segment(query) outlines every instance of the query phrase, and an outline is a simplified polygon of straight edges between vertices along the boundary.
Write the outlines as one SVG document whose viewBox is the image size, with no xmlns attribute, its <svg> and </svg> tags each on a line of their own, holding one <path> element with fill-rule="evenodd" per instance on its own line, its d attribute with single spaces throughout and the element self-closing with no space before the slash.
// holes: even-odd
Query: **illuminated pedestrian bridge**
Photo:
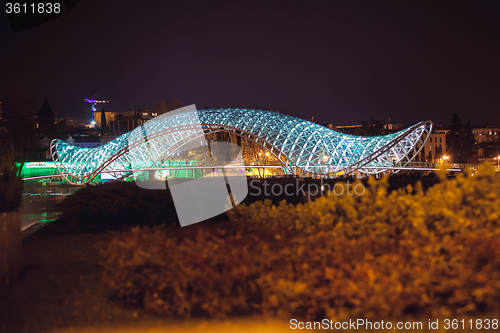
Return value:
<svg viewBox="0 0 500 333">
<path fill-rule="evenodd" d="M 75 184 L 86 184 L 103 171 L 128 170 L 134 176 L 134 170 L 166 167 L 170 159 L 188 146 L 194 143 L 204 145 L 206 135 L 222 132 L 230 133 L 256 144 L 276 158 L 283 167 L 284 172 L 291 174 L 330 177 L 355 173 L 359 175 L 382 173 L 395 166 L 404 167 L 418 154 L 432 128 L 432 121 L 423 121 L 399 132 L 383 136 L 366 137 L 343 134 L 311 122 L 283 114 L 266 111 L 249 109 L 210 109 L 198 111 L 194 110 L 185 112 L 170 112 L 156 118 L 102 146 L 94 148 L 79 148 L 60 140 L 54 140 L 51 145 L 51 155 L 58 169 L 69 182 Z"/>
</svg>

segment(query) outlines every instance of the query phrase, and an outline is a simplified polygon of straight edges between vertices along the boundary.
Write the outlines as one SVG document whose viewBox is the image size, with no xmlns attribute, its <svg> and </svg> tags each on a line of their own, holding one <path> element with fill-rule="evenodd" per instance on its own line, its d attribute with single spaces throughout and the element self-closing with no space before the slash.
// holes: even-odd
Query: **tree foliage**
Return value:
<svg viewBox="0 0 500 333">
<path fill-rule="evenodd" d="M 469 162 L 472 157 L 476 154 L 476 141 L 474 137 L 470 120 L 464 126 L 458 113 L 454 112 L 452 115 L 450 127 L 448 134 L 448 140 L 451 156 L 453 162 L 464 163 Z"/>
<path fill-rule="evenodd" d="M 107 124 L 106 115 L 104 109 L 104 107 L 101 111 L 101 116 L 100 114 L 101 120 L 101 131 L 105 133 L 107 132 Z"/>
</svg>

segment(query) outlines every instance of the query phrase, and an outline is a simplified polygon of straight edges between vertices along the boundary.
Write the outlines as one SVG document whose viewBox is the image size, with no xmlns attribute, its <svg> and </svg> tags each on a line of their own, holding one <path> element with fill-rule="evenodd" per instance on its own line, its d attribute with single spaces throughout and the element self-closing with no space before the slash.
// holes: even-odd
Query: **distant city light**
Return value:
<svg viewBox="0 0 500 333">
<path fill-rule="evenodd" d="M 94 117 L 95 117 L 96 108 L 96 104 L 101 104 L 111 102 L 108 100 L 96 100 L 92 95 L 91 99 L 84 99 L 84 101 L 91 104 L 91 123 L 93 128 L 95 125 Z"/>
</svg>

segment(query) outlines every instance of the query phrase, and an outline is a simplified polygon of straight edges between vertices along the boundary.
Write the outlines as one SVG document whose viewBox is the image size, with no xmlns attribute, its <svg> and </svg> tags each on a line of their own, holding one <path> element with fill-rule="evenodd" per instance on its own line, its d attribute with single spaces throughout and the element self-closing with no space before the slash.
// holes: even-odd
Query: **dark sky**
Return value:
<svg viewBox="0 0 500 333">
<path fill-rule="evenodd" d="M 3 10 L 0 15 L 0 91 L 31 90 L 41 105 L 46 94 L 56 114 L 87 117 L 90 107 L 82 101 L 94 93 L 111 101 L 104 109 L 111 111 L 133 110 L 135 104 L 147 108 L 162 99 L 180 99 L 184 105 L 194 104 L 198 107 L 240 107 L 269 109 L 310 120 L 341 125 L 371 118 L 410 125 L 421 120 L 431 119 L 438 125 L 448 125 L 452 112 L 458 112 L 464 121 L 470 118 L 473 124 L 483 124 L 493 121 L 500 123 L 500 1 L 304 1 L 300 2 L 212 1 L 115 1 L 81 0 L 73 10 L 50 22 L 22 32 L 12 33 Z"/>
</svg>

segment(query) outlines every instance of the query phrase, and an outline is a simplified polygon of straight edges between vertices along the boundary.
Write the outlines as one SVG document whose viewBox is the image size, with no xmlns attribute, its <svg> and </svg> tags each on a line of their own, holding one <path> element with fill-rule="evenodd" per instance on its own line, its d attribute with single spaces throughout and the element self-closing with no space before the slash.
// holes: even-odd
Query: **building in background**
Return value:
<svg viewBox="0 0 500 333">
<path fill-rule="evenodd" d="M 132 111 L 126 111 L 122 113 L 114 113 L 114 119 L 108 123 L 108 132 L 109 136 L 108 140 L 116 137 L 128 132 L 141 125 L 147 121 L 157 116 L 157 113 L 153 112 L 149 109 L 143 110 L 137 108 Z"/>
<path fill-rule="evenodd" d="M 404 125 L 399 123 L 389 123 L 385 124 L 378 122 L 369 124 L 367 123 L 364 124 L 346 125 L 338 125 L 336 126 L 330 123 L 328 124 L 321 124 L 321 125 L 333 130 L 346 134 L 354 135 L 367 136 L 380 135 L 384 135 L 397 132 L 404 129 Z"/>
<path fill-rule="evenodd" d="M 76 118 L 67 116 L 65 117 L 57 118 L 56 121 L 59 127 L 75 128 L 79 128 L 83 129 L 86 128 L 85 125 L 85 120 L 84 120 L 80 118 Z"/>
<path fill-rule="evenodd" d="M 47 98 L 46 97 L 37 115 L 37 127 L 40 131 L 44 132 L 49 131 L 53 129 L 55 124 L 56 124 L 55 119 L 55 114 L 47 100 Z"/>
<path fill-rule="evenodd" d="M 95 120 L 95 129 L 103 131 L 108 132 L 109 126 L 110 126 L 110 122 L 114 121 L 121 113 L 115 112 L 104 111 L 104 114 L 106 122 L 104 127 L 103 128 L 102 119 L 102 110 L 100 111 L 95 113 L 94 122 Z"/>
<path fill-rule="evenodd" d="M 399 131 L 404 129 L 404 125 L 400 123 L 389 123 L 384 125 L 384 129 L 392 133 L 395 132 Z"/>
<path fill-rule="evenodd" d="M 491 162 L 495 164 L 499 164 L 500 148 L 500 126 L 495 126 L 473 126 L 472 130 L 476 141 L 476 152 L 469 162 L 470 163 L 474 163 Z M 446 127 L 440 127 L 431 133 L 424 147 L 425 155 L 421 152 L 419 158 L 422 162 L 422 156 L 425 156 L 425 162 L 441 162 L 441 159 L 444 155 L 450 158 L 449 145 L 449 129 Z"/>
<path fill-rule="evenodd" d="M 419 162 L 442 162 L 447 160 L 448 153 L 447 140 L 446 138 L 448 130 L 438 129 L 432 131 L 429 135 L 428 139 L 425 144 L 423 148 L 420 152 L 420 156 L 418 158 Z M 423 138 L 427 138 L 424 134 Z"/>
<path fill-rule="evenodd" d="M 477 156 L 478 162 L 484 162 L 488 161 L 498 165 L 500 161 L 500 126 L 478 126 L 473 128 L 474 138 L 476 139 L 477 147 Z"/>
</svg>

